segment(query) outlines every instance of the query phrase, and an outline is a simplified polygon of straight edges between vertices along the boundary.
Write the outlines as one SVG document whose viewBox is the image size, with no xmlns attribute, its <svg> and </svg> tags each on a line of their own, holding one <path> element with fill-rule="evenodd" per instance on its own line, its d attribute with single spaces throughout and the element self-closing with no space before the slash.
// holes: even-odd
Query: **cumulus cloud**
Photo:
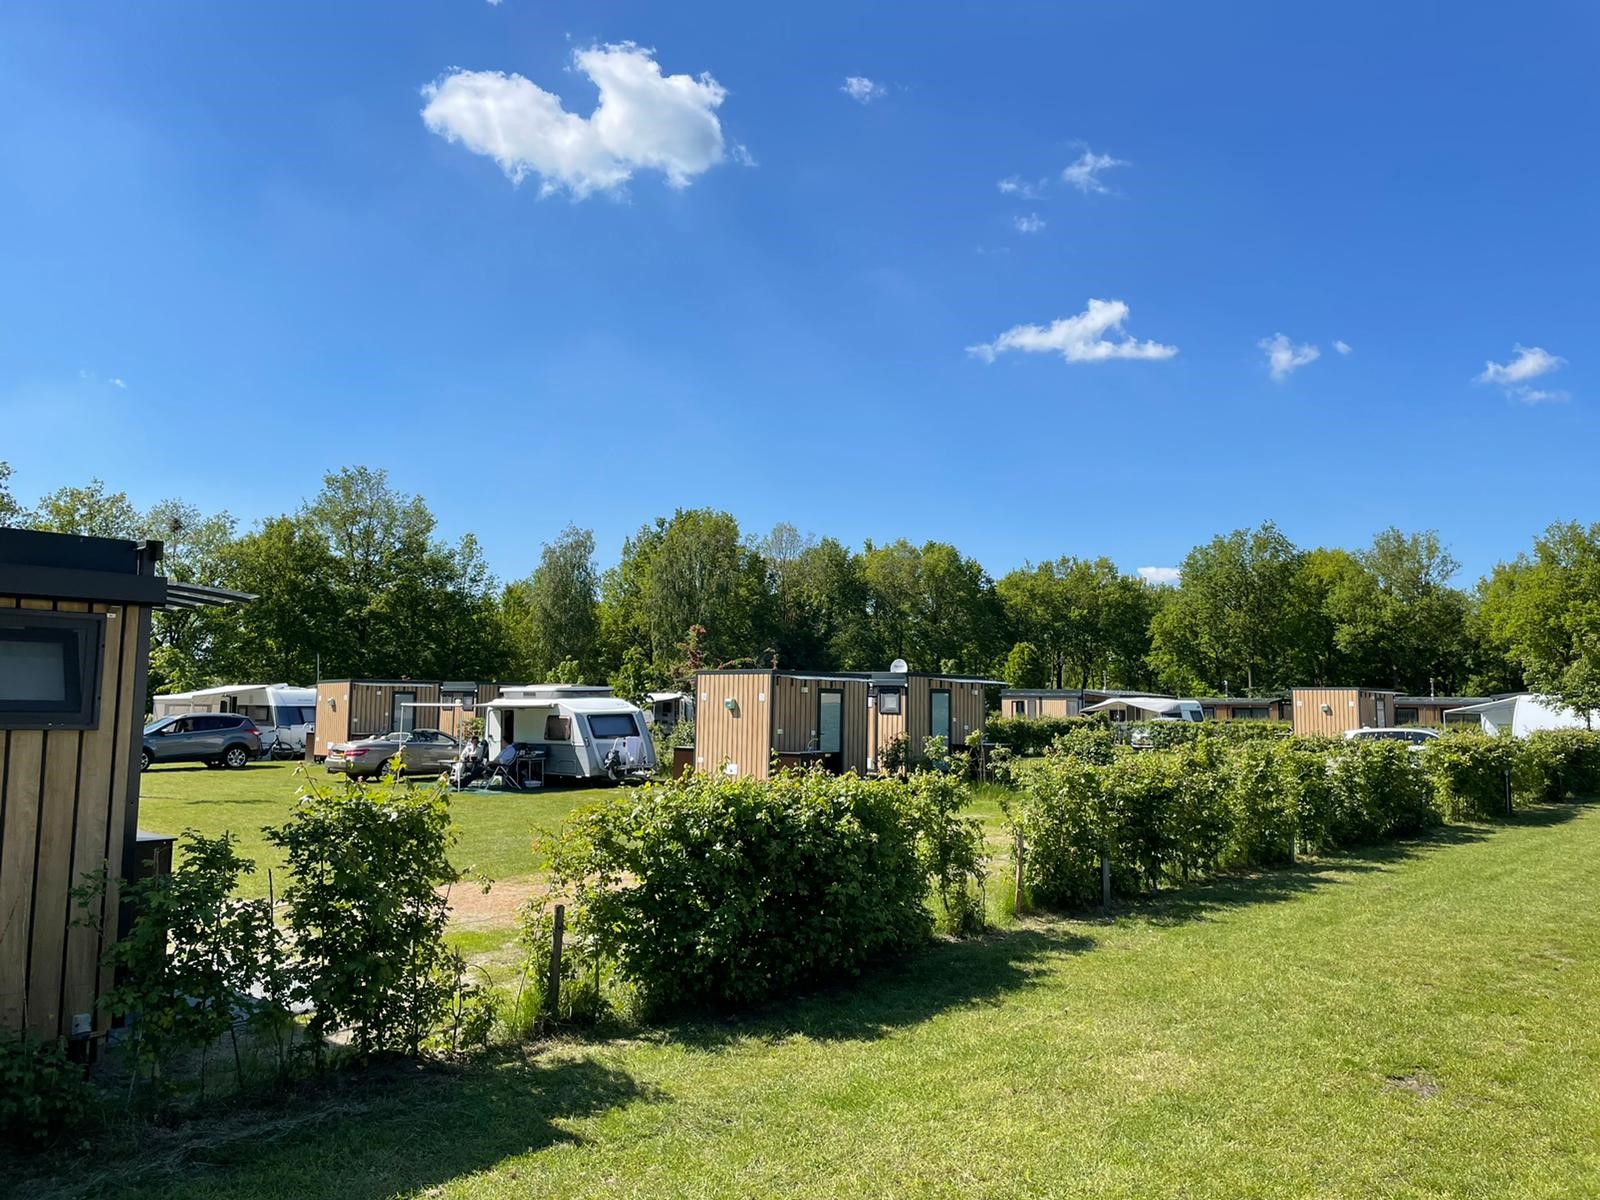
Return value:
<svg viewBox="0 0 1600 1200">
<path fill-rule="evenodd" d="M 1174 566 L 1143 566 L 1136 569 L 1137 573 L 1144 581 L 1153 585 L 1164 586 L 1178 585 L 1181 573 L 1179 568 Z"/>
<path fill-rule="evenodd" d="M 1178 354 L 1177 347 L 1149 341 L 1139 341 L 1126 335 L 1122 327 L 1130 314 L 1126 302 L 1091 299 L 1085 311 L 1075 316 L 1056 319 L 1048 326 L 1018 325 L 1000 334 L 994 341 L 968 347 L 969 354 L 992 363 L 999 354 L 1014 351 L 1029 353 L 1058 353 L 1069 363 L 1096 362 L 1114 359 L 1163 360 Z"/>
<path fill-rule="evenodd" d="M 1294 345 L 1286 335 L 1279 333 L 1270 338 L 1259 341 L 1257 345 L 1266 355 L 1271 376 L 1274 380 L 1282 381 L 1299 368 L 1320 358 L 1320 350 L 1314 345 L 1308 344 Z"/>
<path fill-rule="evenodd" d="M 1333 345 L 1334 349 L 1341 355 L 1349 355 L 1353 348 L 1347 343 L 1341 340 L 1334 340 Z"/>
<path fill-rule="evenodd" d="M 680 188 L 725 158 L 723 134 L 716 112 L 727 93 L 711 75 L 663 75 L 650 50 L 623 42 L 579 50 L 572 55 L 573 67 L 591 80 L 599 90 L 598 105 L 588 117 L 565 111 L 561 99 L 517 73 L 455 70 L 421 90 L 426 103 L 421 116 L 430 131 L 493 159 L 515 184 L 531 174 L 539 176 L 541 196 L 565 189 L 575 198 L 622 187 L 637 170 L 658 170 L 671 186 Z"/>
<path fill-rule="evenodd" d="M 1109 189 L 1099 176 L 1102 172 L 1112 168 L 1129 165 L 1125 160 L 1119 160 L 1108 154 L 1096 154 L 1086 148 L 1081 157 L 1063 170 L 1061 176 L 1064 181 L 1085 193 L 1106 193 Z"/>
<path fill-rule="evenodd" d="M 866 77 L 858 76 L 851 76 L 846 78 L 840 90 L 851 98 L 864 105 L 887 95 L 887 87 Z"/>
<path fill-rule="evenodd" d="M 108 382 L 113 386 L 121 390 L 126 390 L 127 385 L 123 379 L 119 377 L 114 377 Z"/>
<path fill-rule="evenodd" d="M 1046 226 L 1047 222 L 1034 212 L 1023 216 L 1018 216 L 1013 219 L 1014 226 L 1021 234 L 1032 234 L 1042 231 Z"/>
<path fill-rule="evenodd" d="M 1024 199 L 1037 199 L 1043 189 L 1043 183 L 1029 183 L 1018 176 L 1014 175 L 998 181 L 997 188 L 1003 194 L 1015 196 Z"/>
<path fill-rule="evenodd" d="M 1477 377 L 1477 382 L 1504 386 L 1519 384 L 1557 370 L 1566 363 L 1563 358 L 1549 353 L 1540 347 L 1527 348 L 1520 345 L 1514 345 L 1515 358 L 1503 365 L 1491 361 L 1486 362 L 1485 370 Z"/>
<path fill-rule="evenodd" d="M 1475 378 L 1475 383 L 1499 385 L 1507 396 L 1528 404 L 1567 401 L 1571 396 L 1565 391 L 1531 387 L 1529 381 L 1551 373 L 1565 365 L 1566 360 L 1539 347 L 1524 347 L 1519 344 L 1513 347 L 1515 357 L 1503 364 L 1487 361 L 1483 372 Z"/>
</svg>

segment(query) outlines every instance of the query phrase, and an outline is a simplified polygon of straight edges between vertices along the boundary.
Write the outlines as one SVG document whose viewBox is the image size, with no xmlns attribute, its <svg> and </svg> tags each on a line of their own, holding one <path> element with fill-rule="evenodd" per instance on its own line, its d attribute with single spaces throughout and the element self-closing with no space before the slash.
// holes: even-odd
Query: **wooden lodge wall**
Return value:
<svg viewBox="0 0 1600 1200">
<path fill-rule="evenodd" d="M 96 727 L 84 730 L 0 730 L 0 1028 L 29 1030 L 41 1036 L 71 1035 L 74 1015 L 89 1014 L 90 1032 L 104 1033 L 108 1018 L 96 1009 L 98 994 L 111 983 L 109 972 L 100 965 L 116 929 L 121 878 L 132 869 L 137 820 L 138 754 L 142 736 L 151 611 L 140 606 L 0 597 L 0 608 L 105 614 Z M 90 914 L 76 912 L 68 891 L 103 867 L 109 888 Z M 95 928 L 74 924 L 81 915 L 94 918 Z"/>
</svg>

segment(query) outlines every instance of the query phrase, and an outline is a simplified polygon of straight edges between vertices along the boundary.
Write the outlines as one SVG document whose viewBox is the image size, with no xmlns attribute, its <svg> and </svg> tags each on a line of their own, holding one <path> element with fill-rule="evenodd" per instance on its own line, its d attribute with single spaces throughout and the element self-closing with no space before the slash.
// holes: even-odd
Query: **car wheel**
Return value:
<svg viewBox="0 0 1600 1200">
<path fill-rule="evenodd" d="M 243 746 L 233 746 L 226 750 L 223 757 L 223 762 L 226 767 L 236 769 L 244 767 L 249 759 L 249 754 Z"/>
<path fill-rule="evenodd" d="M 152 758 L 148 749 L 141 751 L 141 764 L 140 768 L 141 772 L 149 770 L 152 764 Z"/>
</svg>

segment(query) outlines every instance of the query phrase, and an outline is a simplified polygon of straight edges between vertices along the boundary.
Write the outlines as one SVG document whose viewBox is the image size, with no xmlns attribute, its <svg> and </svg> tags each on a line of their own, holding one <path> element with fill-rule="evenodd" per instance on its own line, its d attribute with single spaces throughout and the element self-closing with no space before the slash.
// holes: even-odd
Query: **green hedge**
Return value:
<svg viewBox="0 0 1600 1200">
<path fill-rule="evenodd" d="M 1087 726 L 1103 723 L 1087 717 L 1014 717 L 990 716 L 984 725 L 984 739 L 1003 747 L 1020 756 L 1033 756 L 1043 754 L 1058 737 Z"/>
<path fill-rule="evenodd" d="M 926 941 L 932 932 L 936 894 L 963 924 L 970 920 L 969 880 L 981 876 L 981 830 L 958 814 L 970 798 L 965 784 L 951 775 L 916 773 L 908 783 L 810 772 L 783 772 L 769 781 L 696 774 L 679 781 L 619 792 L 571 816 L 553 855 L 554 888 L 570 897 L 575 930 L 588 953 L 609 962 L 649 1010 L 747 1004 L 819 981 L 846 975 Z"/>
<path fill-rule="evenodd" d="M 1505 815 L 1508 784 L 1517 769 L 1526 744 L 1508 736 L 1489 737 L 1475 730 L 1461 729 L 1449 731 L 1426 744 L 1421 755 L 1424 770 L 1431 781 L 1440 810 L 1448 819 L 1489 818 Z"/>
<path fill-rule="evenodd" d="M 1520 783 L 1533 799 L 1543 802 L 1557 802 L 1600 798 L 1600 732 L 1578 729 L 1536 731 L 1521 741 L 1521 761 L 1517 764 Z"/>
</svg>

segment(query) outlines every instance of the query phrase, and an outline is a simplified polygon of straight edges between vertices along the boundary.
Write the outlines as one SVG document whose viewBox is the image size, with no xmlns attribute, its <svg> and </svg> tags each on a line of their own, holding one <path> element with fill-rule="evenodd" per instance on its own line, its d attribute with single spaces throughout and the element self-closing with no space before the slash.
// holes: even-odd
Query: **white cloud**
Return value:
<svg viewBox="0 0 1600 1200">
<path fill-rule="evenodd" d="M 997 188 L 1002 194 L 1011 195 L 1025 199 L 1036 199 L 1041 194 L 1043 187 L 1043 182 L 1036 184 L 1026 182 L 1019 176 L 1014 175 L 998 181 Z"/>
<path fill-rule="evenodd" d="M 1508 363 L 1500 364 L 1489 361 L 1475 381 L 1506 386 L 1520 384 L 1556 370 L 1566 363 L 1563 358 L 1550 354 L 1541 347 L 1526 348 L 1520 345 L 1514 345 L 1516 357 Z"/>
<path fill-rule="evenodd" d="M 575 198 L 622 187 L 636 170 L 659 170 L 673 187 L 682 187 L 725 158 L 721 126 L 715 112 L 727 95 L 711 74 L 663 76 L 651 50 L 625 42 L 575 51 L 572 66 L 592 80 L 600 92 L 597 106 L 587 118 L 565 110 L 560 99 L 517 73 L 456 70 L 421 90 L 427 102 L 421 116 L 431 132 L 494 159 L 514 184 L 533 172 L 541 178 L 541 196 L 565 189 Z"/>
<path fill-rule="evenodd" d="M 1353 348 L 1347 343 L 1341 340 L 1334 340 L 1333 345 L 1334 349 L 1341 355 L 1349 355 Z"/>
<path fill-rule="evenodd" d="M 124 380 L 119 377 L 115 377 L 109 381 L 112 386 L 122 390 L 126 390 L 127 386 Z"/>
<path fill-rule="evenodd" d="M 1165 360 L 1179 353 L 1176 347 L 1149 341 L 1141 342 L 1125 335 L 1122 328 L 1130 312 L 1126 302 L 1090 299 L 1086 311 L 1075 316 L 1057 319 L 1047 327 L 1036 325 L 1018 325 L 1002 333 L 993 342 L 967 347 L 970 354 L 992 363 L 999 354 L 1011 351 L 1030 353 L 1058 352 L 1069 363 L 1104 361 L 1114 359 Z M 1106 334 L 1121 335 L 1115 340 L 1108 340 Z"/>
<path fill-rule="evenodd" d="M 1046 221 L 1033 212 L 1027 215 L 1015 217 L 1013 223 L 1018 232 L 1025 234 L 1032 234 L 1042 231 L 1046 226 Z"/>
<path fill-rule="evenodd" d="M 1282 381 L 1300 367 L 1309 364 L 1320 357 L 1320 350 L 1314 345 L 1308 344 L 1294 345 L 1286 335 L 1279 333 L 1272 338 L 1259 341 L 1257 345 L 1267 356 L 1270 374 L 1274 380 Z"/>
<path fill-rule="evenodd" d="M 866 77 L 852 76 L 846 78 L 840 90 L 851 98 L 864 105 L 881 98 L 887 94 L 887 87 Z"/>
<path fill-rule="evenodd" d="M 1542 403 L 1558 403 L 1570 400 L 1570 393 L 1563 390 L 1546 390 L 1523 386 L 1508 390 L 1507 394 L 1523 403 L 1530 405 Z"/>
<path fill-rule="evenodd" d="M 1136 569 L 1137 573 L 1144 581 L 1153 585 L 1178 585 L 1181 573 L 1179 568 L 1174 566 L 1143 566 Z"/>
<path fill-rule="evenodd" d="M 1106 154 L 1097 155 L 1086 148 L 1080 158 L 1063 170 L 1061 174 L 1064 181 L 1085 193 L 1104 193 L 1110 190 L 1100 178 L 1100 173 L 1111 168 L 1129 165 L 1125 160 L 1120 160 Z"/>
</svg>

